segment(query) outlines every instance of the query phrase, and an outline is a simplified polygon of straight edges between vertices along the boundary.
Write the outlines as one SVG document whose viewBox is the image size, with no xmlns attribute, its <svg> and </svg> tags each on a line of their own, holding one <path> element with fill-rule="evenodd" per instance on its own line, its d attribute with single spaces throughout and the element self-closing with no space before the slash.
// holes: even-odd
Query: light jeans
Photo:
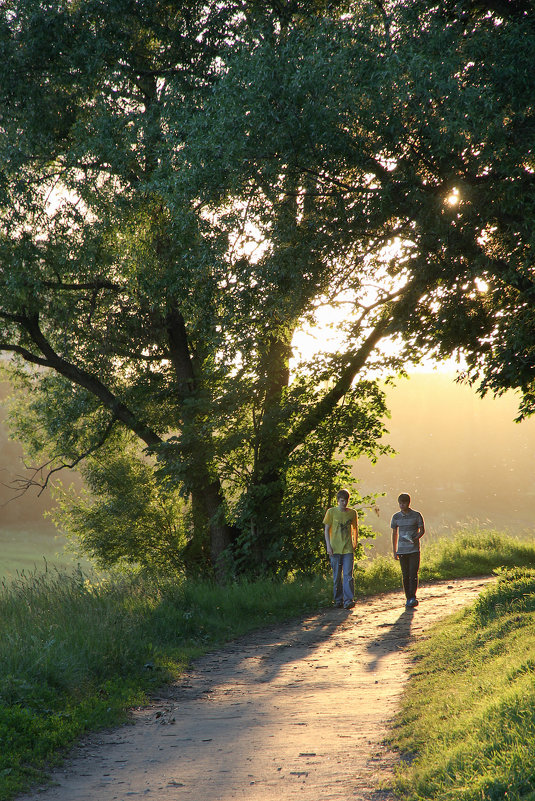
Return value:
<svg viewBox="0 0 535 801">
<path fill-rule="evenodd" d="M 333 554 L 330 558 L 333 574 L 333 595 L 335 604 L 347 604 L 354 601 L 354 580 L 353 575 L 354 555 L 352 552 L 343 554 Z"/>
</svg>

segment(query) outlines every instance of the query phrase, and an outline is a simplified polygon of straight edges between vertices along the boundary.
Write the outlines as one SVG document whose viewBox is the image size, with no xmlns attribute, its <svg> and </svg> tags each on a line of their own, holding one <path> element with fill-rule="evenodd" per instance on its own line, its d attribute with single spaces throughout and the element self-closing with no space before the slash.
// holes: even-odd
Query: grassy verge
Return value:
<svg viewBox="0 0 535 801">
<path fill-rule="evenodd" d="M 266 581 L 236 584 L 223 588 L 204 582 L 192 582 L 170 577 L 151 578 L 133 577 L 102 581 L 90 580 L 80 572 L 72 574 L 55 572 L 27 574 L 0 589 L 0 801 L 5 801 L 43 776 L 43 772 L 84 732 L 120 722 L 129 707 L 146 703 L 151 691 L 178 676 L 188 663 L 203 652 L 252 629 L 301 615 L 331 602 L 330 580 L 329 576 L 301 577 L 282 583 Z M 465 532 L 454 540 L 425 550 L 421 579 L 441 579 L 486 573 L 503 564 L 535 564 L 535 547 L 512 538 Z M 394 560 L 377 559 L 358 568 L 356 582 L 359 593 L 368 595 L 393 589 L 400 591 L 400 567 Z"/>
<path fill-rule="evenodd" d="M 489 588 L 470 609 L 458 614 L 434 629 L 430 637 L 415 647 L 416 663 L 394 731 L 393 743 L 410 757 L 398 776 L 394 790 L 407 801 L 535 801 L 535 569 L 512 569 L 503 572 L 497 584 Z"/>
</svg>

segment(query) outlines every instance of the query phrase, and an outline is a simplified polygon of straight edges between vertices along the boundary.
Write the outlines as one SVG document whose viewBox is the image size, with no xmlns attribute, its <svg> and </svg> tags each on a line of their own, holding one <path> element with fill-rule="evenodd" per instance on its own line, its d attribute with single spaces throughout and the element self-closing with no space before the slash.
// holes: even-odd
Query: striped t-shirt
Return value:
<svg viewBox="0 0 535 801">
<path fill-rule="evenodd" d="M 417 511 L 409 508 L 406 513 L 399 511 L 392 516 L 391 527 L 393 529 L 398 528 L 398 533 L 397 554 L 404 554 L 418 552 L 420 548 L 419 538 L 415 542 L 413 538 L 418 532 L 418 528 L 424 528 L 424 523 L 422 515 Z"/>
</svg>

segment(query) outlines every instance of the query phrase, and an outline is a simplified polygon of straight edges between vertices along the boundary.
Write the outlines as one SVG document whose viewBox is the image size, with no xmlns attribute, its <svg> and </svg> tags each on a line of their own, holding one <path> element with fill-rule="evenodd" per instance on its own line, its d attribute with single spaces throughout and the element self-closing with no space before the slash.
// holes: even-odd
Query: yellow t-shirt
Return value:
<svg viewBox="0 0 535 801">
<path fill-rule="evenodd" d="M 323 523 L 329 526 L 329 537 L 333 552 L 339 554 L 350 553 L 354 551 L 352 535 L 352 529 L 358 530 L 357 514 L 354 509 L 346 508 L 343 512 L 337 507 L 332 507 L 326 511 Z"/>
</svg>

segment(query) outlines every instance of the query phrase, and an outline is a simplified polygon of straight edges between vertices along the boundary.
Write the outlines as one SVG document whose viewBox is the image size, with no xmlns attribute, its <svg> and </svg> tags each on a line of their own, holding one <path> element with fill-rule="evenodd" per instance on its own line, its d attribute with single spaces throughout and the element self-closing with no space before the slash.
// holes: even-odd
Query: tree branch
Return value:
<svg viewBox="0 0 535 801">
<path fill-rule="evenodd" d="M 394 306 L 390 314 L 383 316 L 376 325 L 358 350 L 349 357 L 347 365 L 342 371 L 338 380 L 333 387 L 289 434 L 281 443 L 281 448 L 287 457 L 293 452 L 318 425 L 324 418 L 328 416 L 349 390 L 353 381 L 358 373 L 365 365 L 370 355 L 383 337 L 392 330 L 397 317 L 405 308 L 412 295 L 416 293 L 420 294 L 422 290 L 414 278 L 404 289 L 403 294 Z"/>
<path fill-rule="evenodd" d="M 168 310 L 165 321 L 167 326 L 169 357 L 173 365 L 179 394 L 183 398 L 192 394 L 196 385 L 196 378 L 189 348 L 187 332 L 184 319 L 174 303 Z"/>
<path fill-rule="evenodd" d="M 162 438 L 147 425 L 138 419 L 128 407 L 121 401 L 96 377 L 64 359 L 56 353 L 40 329 L 37 315 L 30 317 L 19 317 L 18 321 L 24 328 L 41 352 L 44 358 L 36 356 L 20 346 L 0 346 L 0 349 L 19 353 L 24 358 L 33 363 L 50 368 L 62 375 L 72 382 L 83 387 L 100 400 L 103 405 L 110 410 L 114 418 L 122 422 L 150 447 L 162 444 Z"/>
<path fill-rule="evenodd" d="M 43 473 L 54 460 L 50 460 L 40 467 L 27 468 L 32 471 L 32 475 L 28 478 L 18 477 L 9 484 L 1 484 L 10 489 L 16 490 L 17 494 L 10 500 L 21 497 L 32 487 L 39 487 L 38 498 L 45 491 L 53 474 L 65 469 L 74 469 L 82 461 L 90 455 L 100 449 L 106 442 L 116 422 L 115 418 L 112 417 L 101 437 L 96 443 L 77 456 L 71 463 L 63 463 L 59 466 L 49 470 L 43 483 L 35 480 L 36 475 Z"/>
<path fill-rule="evenodd" d="M 48 289 L 70 291 L 76 291 L 87 290 L 98 291 L 102 289 L 109 289 L 113 291 L 120 291 L 121 287 L 117 284 L 100 279 L 94 282 L 80 283 L 68 283 L 62 282 L 42 281 L 43 285 Z"/>
</svg>

